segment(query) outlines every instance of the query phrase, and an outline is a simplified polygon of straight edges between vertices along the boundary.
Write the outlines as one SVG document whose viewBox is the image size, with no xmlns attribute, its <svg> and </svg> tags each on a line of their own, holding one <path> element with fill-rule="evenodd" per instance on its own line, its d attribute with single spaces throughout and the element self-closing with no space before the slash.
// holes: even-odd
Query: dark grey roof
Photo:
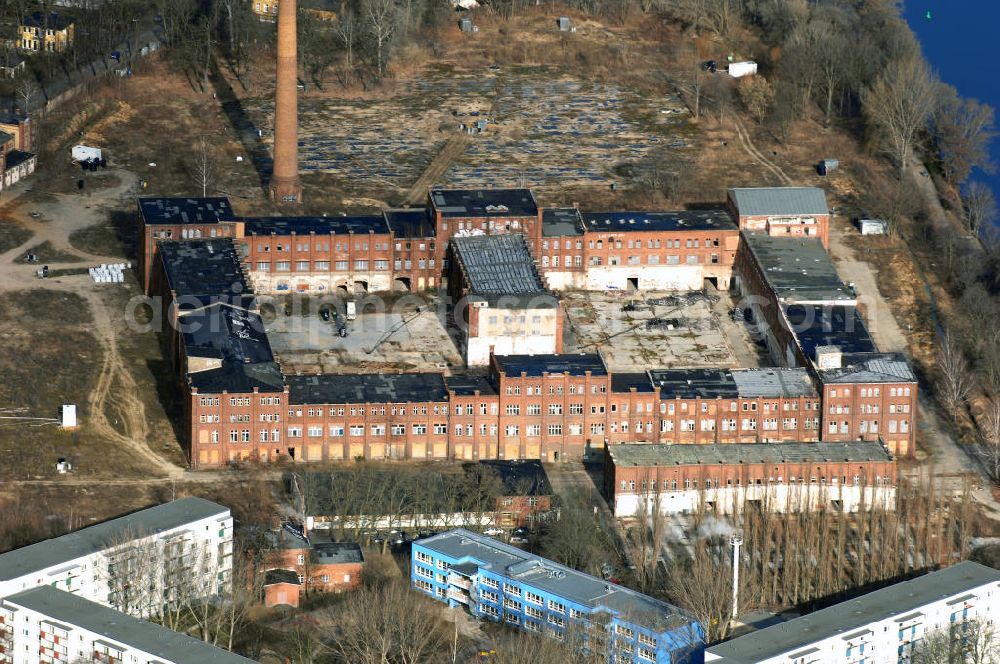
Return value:
<svg viewBox="0 0 1000 664">
<path fill-rule="evenodd" d="M 313 552 L 311 558 L 314 562 L 321 564 L 344 564 L 363 563 L 364 560 L 361 548 L 357 543 L 351 542 L 331 542 L 313 541 Z"/>
<path fill-rule="evenodd" d="M 431 189 L 430 198 L 433 208 L 444 217 L 520 217 L 537 216 L 538 208 L 532 193 L 529 189 L 481 189 L 469 190 L 447 189 Z"/>
<path fill-rule="evenodd" d="M 584 234 L 583 221 L 579 209 L 571 208 L 543 208 L 542 235 L 546 237 L 579 236 Z"/>
<path fill-rule="evenodd" d="M 414 543 L 422 547 L 463 562 L 475 563 L 479 568 L 541 590 L 581 606 L 597 609 L 606 608 L 626 621 L 660 633 L 694 623 L 694 619 L 675 606 L 532 554 L 492 538 L 463 529 L 455 529 Z"/>
<path fill-rule="evenodd" d="M 252 289 L 245 277 L 239 257 L 231 239 L 216 238 L 210 239 L 160 242 L 158 253 L 163 264 L 169 288 L 179 297 L 192 296 L 224 296 L 252 293 Z"/>
<path fill-rule="evenodd" d="M 190 386 L 202 394 L 241 393 L 249 393 L 255 390 L 262 392 L 284 392 L 284 381 L 279 364 L 272 362 L 264 362 L 253 364 L 242 364 L 228 361 L 220 368 L 189 373 L 187 378 Z"/>
<path fill-rule="evenodd" d="M 729 194 L 741 216 L 784 216 L 807 215 L 829 215 L 825 192 L 821 189 L 813 187 L 764 187 L 762 188 L 734 188 L 729 190 Z"/>
<path fill-rule="evenodd" d="M 553 493 L 547 474 L 541 462 L 536 460 L 481 460 L 479 463 L 495 472 L 501 481 L 504 489 L 504 496 L 547 496 Z"/>
<path fill-rule="evenodd" d="M 892 458 L 879 442 L 784 442 L 780 443 L 751 443 L 684 445 L 666 444 L 617 444 L 608 446 L 608 453 L 616 466 L 629 467 L 728 464 L 788 463 L 886 461 Z"/>
<path fill-rule="evenodd" d="M 187 356 L 221 358 L 224 362 L 249 363 L 273 362 L 274 358 L 262 320 L 256 313 L 222 303 L 214 303 L 204 308 L 185 313 L 180 320 L 179 331 L 183 338 Z"/>
<path fill-rule="evenodd" d="M 56 621 L 81 628 L 100 635 L 106 640 L 145 652 L 157 658 L 180 664 L 248 664 L 250 660 L 202 641 L 153 623 L 144 621 L 69 593 L 47 586 L 42 586 L 6 597 L 4 603 L 22 607 L 42 614 Z"/>
<path fill-rule="evenodd" d="M 635 388 L 637 392 L 644 393 L 650 393 L 656 391 L 648 373 L 636 373 L 614 372 L 611 377 L 611 388 L 613 392 L 617 392 L 624 393 L 629 392 L 631 388 Z"/>
<path fill-rule="evenodd" d="M 832 261 L 818 238 L 802 238 L 778 237 L 755 233 L 743 233 L 743 241 L 754 256 L 764 276 L 780 300 L 791 303 L 799 302 L 834 301 L 855 302 L 855 297 L 842 282 Z"/>
<path fill-rule="evenodd" d="M 140 214 L 146 225 L 155 224 L 207 224 L 236 219 L 228 198 L 220 197 L 208 197 L 206 198 L 138 198 L 138 205 Z"/>
<path fill-rule="evenodd" d="M 473 396 L 477 391 L 482 395 L 494 395 L 497 393 L 495 388 L 488 376 L 478 374 L 448 375 L 446 382 L 448 389 L 454 391 L 456 395 L 463 396 Z"/>
<path fill-rule="evenodd" d="M 116 539 L 126 535 L 138 536 L 166 531 L 194 521 L 215 516 L 222 517 L 230 515 L 228 508 L 198 497 L 186 497 L 97 524 L 60 536 L 0 554 L 0 579 L 7 581 L 47 568 L 63 564 L 105 549 L 115 544 Z"/>
<path fill-rule="evenodd" d="M 723 208 L 714 209 L 654 212 L 628 211 L 604 212 L 582 212 L 583 223 L 589 231 L 621 232 L 626 231 L 670 231 L 693 230 L 736 230 L 737 226 L 728 212 Z"/>
<path fill-rule="evenodd" d="M 856 308 L 852 306 L 796 305 L 785 306 L 784 312 L 806 357 L 810 360 L 814 360 L 817 347 L 836 346 L 844 353 L 870 353 L 878 350 Z"/>
<path fill-rule="evenodd" d="M 444 402 L 448 397 L 443 375 L 439 373 L 402 373 L 398 374 L 331 374 L 288 376 L 287 380 L 290 390 L 290 404 L 401 403 Z"/>
<path fill-rule="evenodd" d="M 660 397 L 664 400 L 700 398 L 704 399 L 727 398 L 735 399 L 740 395 L 730 369 L 721 369 L 694 368 L 696 369 L 658 369 L 649 371 L 650 381 L 660 387 Z"/>
<path fill-rule="evenodd" d="M 473 294 L 491 300 L 503 296 L 517 296 L 547 293 L 525 240 L 521 234 L 502 234 L 456 237 L 451 240 L 456 259 L 462 266 Z"/>
<path fill-rule="evenodd" d="M 15 149 L 7 152 L 5 156 L 5 165 L 7 170 L 14 168 L 27 161 L 36 157 L 34 153 L 17 150 Z"/>
<path fill-rule="evenodd" d="M 320 235 L 336 234 L 340 235 L 353 234 L 389 234 L 389 227 L 383 215 L 378 215 L 310 217 L 265 217 L 243 218 L 245 234 L 267 235 L 272 234 L 289 235 L 294 232 L 299 235 L 306 235 L 313 233 Z"/>
<path fill-rule="evenodd" d="M 524 373 L 532 377 L 541 376 L 545 373 L 552 374 L 560 374 L 565 373 L 576 376 L 583 376 L 589 371 L 592 376 L 604 376 L 608 373 L 602 357 L 598 354 L 580 354 L 509 355 L 495 356 L 499 369 L 509 377 L 516 377 Z"/>
<path fill-rule="evenodd" d="M 740 397 L 746 398 L 763 397 L 784 397 L 817 396 L 817 390 L 808 371 L 803 368 L 762 368 L 733 370 L 732 376 L 736 384 Z"/>
<path fill-rule="evenodd" d="M 898 353 L 855 353 L 842 355 L 840 368 L 820 371 L 820 376 L 823 383 L 841 383 L 845 384 L 860 383 L 916 383 L 916 378 L 909 364 L 904 356 Z"/>
<path fill-rule="evenodd" d="M 866 627 L 871 623 L 892 619 L 944 598 L 955 597 L 984 586 L 992 586 L 994 593 L 1000 590 L 1000 571 L 967 560 L 951 567 L 887 587 L 786 622 L 763 629 L 708 648 L 707 653 L 722 658 L 719 664 L 752 664 L 798 650 L 830 637 L 849 634 L 853 630 Z"/>
<path fill-rule="evenodd" d="M 389 209 L 384 212 L 387 223 L 396 238 L 433 238 L 437 235 L 434 221 L 429 209 L 425 208 L 407 208 L 403 209 Z"/>
<path fill-rule="evenodd" d="M 648 372 L 650 382 L 661 387 L 661 399 L 691 399 L 695 398 L 710 399 L 729 399 L 740 398 L 817 396 L 817 391 L 807 370 L 802 368 L 719 369 L 705 368 L 686 369 L 655 369 Z"/>
<path fill-rule="evenodd" d="M 265 571 L 264 586 L 283 583 L 286 584 L 300 585 L 300 583 L 297 572 L 289 569 L 274 569 Z"/>
<path fill-rule="evenodd" d="M 58 12 L 52 11 L 47 14 L 36 11 L 25 17 L 22 24 L 28 27 L 34 27 L 45 28 L 55 30 L 64 30 L 75 22 L 72 17 Z"/>
</svg>

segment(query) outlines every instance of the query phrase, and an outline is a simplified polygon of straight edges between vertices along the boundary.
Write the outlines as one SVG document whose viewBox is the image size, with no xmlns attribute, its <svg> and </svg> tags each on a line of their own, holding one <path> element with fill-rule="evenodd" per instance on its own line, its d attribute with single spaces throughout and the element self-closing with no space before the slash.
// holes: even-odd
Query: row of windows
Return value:
<svg viewBox="0 0 1000 664">
<path fill-rule="evenodd" d="M 220 405 L 220 397 L 200 397 L 199 402 L 200 406 L 205 407 L 216 407 Z M 229 399 L 231 406 L 250 406 L 252 401 L 250 397 L 233 397 Z M 259 404 L 263 406 L 272 405 L 280 405 L 281 401 L 281 397 L 259 397 Z"/>
<path fill-rule="evenodd" d="M 330 271 L 330 261 L 295 261 L 295 272 L 325 272 Z M 286 272 L 291 271 L 292 265 L 291 261 L 277 261 L 273 264 L 275 272 Z M 270 272 L 272 264 L 268 261 L 259 261 L 254 264 L 257 272 Z M 376 271 L 386 271 L 390 268 L 387 260 L 375 260 L 372 267 Z M 369 267 L 369 260 L 355 260 L 353 270 L 358 271 L 367 271 Z M 343 272 L 349 270 L 349 261 L 334 261 L 334 271 Z"/>
<path fill-rule="evenodd" d="M 302 242 L 296 243 L 295 248 L 296 252 L 307 252 L 311 250 L 320 251 L 328 251 L 330 247 L 329 242 L 317 242 L 311 245 L 307 242 Z M 350 250 L 350 242 L 337 242 L 333 245 L 336 252 L 345 252 Z M 373 250 L 378 251 L 389 250 L 389 242 L 383 242 L 375 241 L 372 246 Z M 292 245 L 290 244 L 277 244 L 273 247 L 275 252 L 287 252 L 292 250 Z M 368 241 L 357 241 L 354 245 L 355 251 L 368 251 Z M 271 244 L 258 244 L 258 252 L 267 253 L 271 251 Z"/>
<path fill-rule="evenodd" d="M 859 396 L 865 398 L 880 397 L 880 387 L 863 387 L 859 389 Z M 911 394 L 911 387 L 902 387 L 898 388 L 892 387 L 889 390 L 889 397 L 909 397 Z M 843 388 L 830 390 L 830 396 L 835 398 L 839 396 L 848 398 L 851 394 L 851 387 L 845 387 Z"/>
<path fill-rule="evenodd" d="M 681 483 L 676 479 L 664 479 L 659 482 L 660 491 L 676 491 L 682 488 L 686 490 L 699 489 L 699 479 L 685 478 Z M 620 490 L 634 492 L 638 486 L 641 491 L 657 491 L 658 482 L 654 479 L 637 481 L 633 480 L 620 480 Z M 722 488 L 722 479 L 705 478 L 704 483 L 704 489 Z M 892 481 L 890 476 L 875 475 L 874 480 L 875 485 L 890 485 Z M 831 476 L 829 484 L 834 485 L 847 485 L 847 476 Z M 813 476 L 808 479 L 810 484 L 827 484 L 827 476 Z M 767 477 L 766 484 L 784 484 L 783 476 Z M 727 487 L 741 486 L 742 480 L 738 478 L 728 478 L 725 482 Z M 789 476 L 788 480 L 789 484 L 804 484 L 807 478 L 803 477 Z M 761 485 L 765 483 L 764 478 L 756 478 L 747 480 L 746 486 Z M 853 485 L 857 486 L 864 483 L 862 475 L 853 475 Z"/>
<path fill-rule="evenodd" d="M 623 241 L 619 238 L 608 237 L 607 242 L 608 248 L 623 248 Z M 693 239 L 689 238 L 684 241 L 684 248 L 698 248 L 703 245 L 699 239 Z M 716 247 L 720 246 L 720 242 L 719 238 L 706 238 L 703 243 L 704 247 Z M 669 239 L 665 241 L 665 248 L 681 248 L 681 240 L 677 239 Z M 630 239 L 625 244 L 626 248 L 634 248 L 641 249 L 643 246 L 642 240 L 634 240 Z M 588 244 L 589 248 L 604 249 L 604 241 L 600 239 L 595 240 L 591 239 Z M 659 239 L 647 239 L 646 248 L 659 248 L 661 245 Z M 547 243 L 543 241 L 543 249 L 547 248 Z"/>
<path fill-rule="evenodd" d="M 736 418 L 724 418 L 719 421 L 721 431 L 757 431 L 759 421 L 755 418 L 742 418 L 739 422 L 739 426 Z M 697 424 L 702 432 L 711 432 L 716 430 L 716 419 L 700 419 L 700 424 L 693 419 L 682 419 L 677 422 L 677 427 L 680 432 L 692 432 L 696 430 Z M 765 418 L 760 421 L 762 431 L 777 431 L 779 427 L 777 418 Z M 782 418 L 781 429 L 794 431 L 798 429 L 798 418 Z M 661 423 L 660 432 L 671 432 L 675 430 L 675 420 L 663 419 Z M 803 425 L 805 429 L 818 429 L 819 423 L 819 418 L 803 418 Z"/>
</svg>

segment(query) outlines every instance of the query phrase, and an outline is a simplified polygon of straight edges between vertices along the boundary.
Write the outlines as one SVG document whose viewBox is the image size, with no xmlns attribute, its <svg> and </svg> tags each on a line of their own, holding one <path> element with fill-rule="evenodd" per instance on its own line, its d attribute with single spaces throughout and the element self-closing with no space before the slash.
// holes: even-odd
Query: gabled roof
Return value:
<svg viewBox="0 0 1000 664">
<path fill-rule="evenodd" d="M 544 295 L 548 293 L 538 273 L 533 259 L 523 236 L 519 234 L 457 236 L 451 240 L 456 256 L 469 282 L 471 294 L 492 301 L 506 296 Z M 544 305 L 551 306 L 552 302 L 547 300 Z"/>
<path fill-rule="evenodd" d="M 898 353 L 871 353 L 842 354 L 840 368 L 820 371 L 822 383 L 850 384 L 861 383 L 916 383 L 916 378 L 909 364 L 903 355 Z"/>
<path fill-rule="evenodd" d="M 821 189 L 813 187 L 763 187 L 761 188 L 734 188 L 729 190 L 729 194 L 740 216 L 785 216 L 808 215 L 829 215 L 825 192 Z"/>
</svg>

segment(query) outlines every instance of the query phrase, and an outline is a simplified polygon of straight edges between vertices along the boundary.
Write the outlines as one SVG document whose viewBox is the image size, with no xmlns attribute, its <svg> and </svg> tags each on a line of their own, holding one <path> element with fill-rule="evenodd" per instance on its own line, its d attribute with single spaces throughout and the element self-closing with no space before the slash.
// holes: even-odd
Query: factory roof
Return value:
<svg viewBox="0 0 1000 664">
<path fill-rule="evenodd" d="M 532 193 L 529 189 L 481 189 L 469 190 L 447 189 L 431 189 L 430 196 L 432 207 L 444 217 L 518 217 L 537 216 L 538 208 Z"/>
<path fill-rule="evenodd" d="M 633 387 L 637 392 L 644 393 L 650 393 L 656 391 L 651 381 L 649 374 L 640 372 L 632 373 L 614 372 L 611 378 L 611 391 L 620 393 L 629 392 Z"/>
<path fill-rule="evenodd" d="M 649 376 L 652 384 L 660 387 L 660 396 L 662 400 L 703 398 L 701 399 L 736 398 L 740 395 L 730 369 L 694 368 L 695 369 L 663 369 L 649 370 Z"/>
<path fill-rule="evenodd" d="M 743 233 L 743 241 L 751 252 L 764 277 L 779 299 L 785 302 L 817 302 L 840 301 L 853 304 L 856 298 L 842 282 L 832 261 L 818 238 L 807 238 L 778 237 L 755 233 Z"/>
<path fill-rule="evenodd" d="M 389 228 L 384 215 L 372 215 L 315 217 L 317 216 L 297 217 L 260 217 L 243 219 L 245 233 L 263 235 L 289 235 L 293 233 L 300 235 L 316 234 L 321 235 L 334 234 L 338 235 L 355 234 L 389 234 Z"/>
<path fill-rule="evenodd" d="M 249 393 L 255 390 L 262 392 L 284 392 L 284 379 L 279 365 L 274 362 L 262 362 L 254 364 L 242 364 L 228 361 L 218 368 L 189 373 L 187 378 L 190 387 L 202 394 L 237 393 Z"/>
<path fill-rule="evenodd" d="M 718 230 L 737 230 L 737 226 L 728 212 L 723 208 L 714 209 L 654 212 L 633 212 L 629 211 L 607 212 L 588 212 L 582 213 L 583 222 L 587 230 L 596 232 L 651 231 Z"/>
<path fill-rule="evenodd" d="M 0 554 L 0 580 L 8 581 L 66 563 L 111 547 L 122 537 L 138 537 L 174 529 L 195 521 L 213 517 L 228 517 L 230 513 L 228 508 L 197 497 L 186 497 L 119 517 L 50 539 Z"/>
<path fill-rule="evenodd" d="M 287 376 L 291 403 L 301 404 L 382 403 L 418 403 L 447 401 L 448 395 L 442 373 L 401 373 L 397 374 L 330 374 Z"/>
<path fill-rule="evenodd" d="M 790 325 L 806 358 L 815 359 L 816 349 L 823 346 L 836 346 L 844 353 L 867 353 L 876 352 L 877 348 L 855 306 L 795 305 L 786 306 L 784 311 Z"/>
<path fill-rule="evenodd" d="M 605 610 L 620 617 L 625 622 L 640 626 L 658 634 L 694 624 L 694 618 L 672 605 L 535 555 L 489 537 L 459 528 L 414 542 L 414 547 L 421 547 L 461 562 L 472 563 L 480 571 L 485 570 L 494 575 L 521 583 L 525 588 L 535 588 L 574 604 L 594 610 Z"/>
<path fill-rule="evenodd" d="M 750 443 L 687 445 L 659 444 L 627 445 L 609 445 L 607 451 L 616 466 L 623 467 L 730 464 L 789 463 L 889 461 L 891 457 L 881 443 L 875 442 L 783 442 L 779 443 Z"/>
<path fill-rule="evenodd" d="M 809 373 L 805 368 L 761 368 L 732 370 L 732 376 L 736 384 L 740 397 L 746 398 L 765 397 L 784 397 L 817 396 L 817 392 Z"/>
<path fill-rule="evenodd" d="M 583 222 L 580 211 L 576 208 L 543 208 L 542 233 L 544 237 L 579 236 L 583 235 L 584 229 Z"/>
<path fill-rule="evenodd" d="M 402 208 L 385 210 L 384 214 L 389 227 L 393 232 L 396 238 L 432 238 L 436 236 L 436 230 L 434 220 L 429 209 L 425 208 Z"/>
<path fill-rule="evenodd" d="M 547 474 L 540 460 L 535 459 L 531 460 L 481 460 L 479 464 L 492 470 L 499 478 L 503 486 L 504 496 L 538 496 L 549 495 L 553 493 Z"/>
<path fill-rule="evenodd" d="M 734 188 L 729 190 L 729 194 L 740 216 L 777 216 L 822 215 L 830 214 L 825 193 L 822 189 L 813 187 L 762 187 L 760 188 Z"/>
<path fill-rule="evenodd" d="M 846 384 L 863 383 L 916 383 L 916 378 L 909 364 L 903 355 L 898 353 L 846 353 L 841 356 L 841 368 L 821 370 L 820 376 L 823 383 L 842 383 Z"/>
<path fill-rule="evenodd" d="M 816 396 L 817 392 L 806 369 L 799 368 L 720 369 L 708 368 L 662 369 L 650 370 L 648 374 L 651 385 L 659 385 L 661 399 L 710 399 L 759 398 L 792 398 L 802 396 Z"/>
<path fill-rule="evenodd" d="M 1000 590 L 1000 571 L 966 560 L 948 568 L 895 584 L 807 615 L 754 632 L 708 648 L 706 652 L 719 664 L 751 664 L 792 653 L 826 639 L 842 635 L 846 636 L 859 629 L 863 629 L 874 623 L 893 619 L 897 621 L 926 605 L 948 598 L 953 598 L 985 586 L 992 586 L 994 591 Z"/>
<path fill-rule="evenodd" d="M 490 381 L 488 376 L 479 374 L 456 374 L 446 378 L 447 387 L 457 395 L 462 396 L 471 396 L 478 392 L 483 395 L 492 395 L 496 394 L 496 389 Z"/>
<path fill-rule="evenodd" d="M 471 294 L 492 300 L 506 296 L 549 295 L 538 272 L 524 237 L 520 234 L 502 234 L 498 235 L 480 235 L 452 238 L 451 242 L 458 260 L 469 283 Z M 546 298 L 545 306 L 552 306 L 551 298 Z"/>
<path fill-rule="evenodd" d="M 239 257 L 231 239 L 210 239 L 160 242 L 158 253 L 163 264 L 168 286 L 179 297 L 215 296 L 219 297 L 234 294 L 252 293 L 252 289 L 244 275 Z"/>
<path fill-rule="evenodd" d="M 223 197 L 191 198 L 151 198 L 145 197 L 138 199 L 139 212 L 145 224 L 167 224 L 171 225 L 188 224 L 209 224 L 236 219 L 228 199 Z"/>
<path fill-rule="evenodd" d="M 120 644 L 166 661 L 189 664 L 237 664 L 253 661 L 203 641 L 151 622 L 144 621 L 103 605 L 84 599 L 73 593 L 61 591 L 49 586 L 42 586 L 9 596 L 3 600 L 4 604 L 37 612 L 52 620 L 85 630 L 99 635 L 114 645 Z"/>
<path fill-rule="evenodd" d="M 219 358 L 224 362 L 234 362 L 239 364 L 269 362 L 274 359 L 262 319 L 254 312 L 224 303 L 217 302 L 183 314 L 179 330 L 184 342 L 185 354 L 189 357 Z"/>
<path fill-rule="evenodd" d="M 607 369 L 602 357 L 598 354 L 582 354 L 575 354 L 505 355 L 494 356 L 498 368 L 509 377 L 516 377 L 524 373 L 528 376 L 536 377 L 545 374 L 561 374 L 565 373 L 576 376 L 582 376 L 589 372 L 594 376 L 604 376 L 608 374 Z"/>
</svg>

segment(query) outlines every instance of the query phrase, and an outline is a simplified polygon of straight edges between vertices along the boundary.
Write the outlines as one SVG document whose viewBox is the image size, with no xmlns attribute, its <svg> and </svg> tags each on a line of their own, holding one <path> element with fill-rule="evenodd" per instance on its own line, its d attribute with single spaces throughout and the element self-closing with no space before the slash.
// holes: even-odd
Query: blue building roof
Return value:
<svg viewBox="0 0 1000 664">
<path fill-rule="evenodd" d="M 311 233 L 326 235 L 327 234 L 389 234 L 390 230 L 384 215 L 372 215 L 318 217 L 314 216 L 298 217 L 272 217 L 244 218 L 245 233 L 263 235 L 273 234 L 280 235 L 288 235 L 294 232 L 299 235 L 307 235 Z"/>
<path fill-rule="evenodd" d="M 597 232 L 658 231 L 707 230 L 736 230 L 737 226 L 726 209 L 713 209 L 655 212 L 629 211 L 601 212 L 582 212 L 582 220 L 587 230 Z"/>
<path fill-rule="evenodd" d="M 836 346 L 844 353 L 872 353 L 878 350 L 856 308 L 852 306 L 792 305 L 785 307 L 785 314 L 807 359 L 814 360 L 817 347 L 826 346 Z"/>
<path fill-rule="evenodd" d="M 693 624 L 696 620 L 678 607 L 532 554 L 492 538 L 463 529 L 455 529 L 413 543 L 413 550 L 424 549 L 445 556 L 457 562 L 474 564 L 479 570 L 517 582 L 525 588 L 533 588 L 571 604 L 597 611 L 606 611 L 628 623 L 645 628 L 655 633 L 676 630 Z"/>
</svg>

